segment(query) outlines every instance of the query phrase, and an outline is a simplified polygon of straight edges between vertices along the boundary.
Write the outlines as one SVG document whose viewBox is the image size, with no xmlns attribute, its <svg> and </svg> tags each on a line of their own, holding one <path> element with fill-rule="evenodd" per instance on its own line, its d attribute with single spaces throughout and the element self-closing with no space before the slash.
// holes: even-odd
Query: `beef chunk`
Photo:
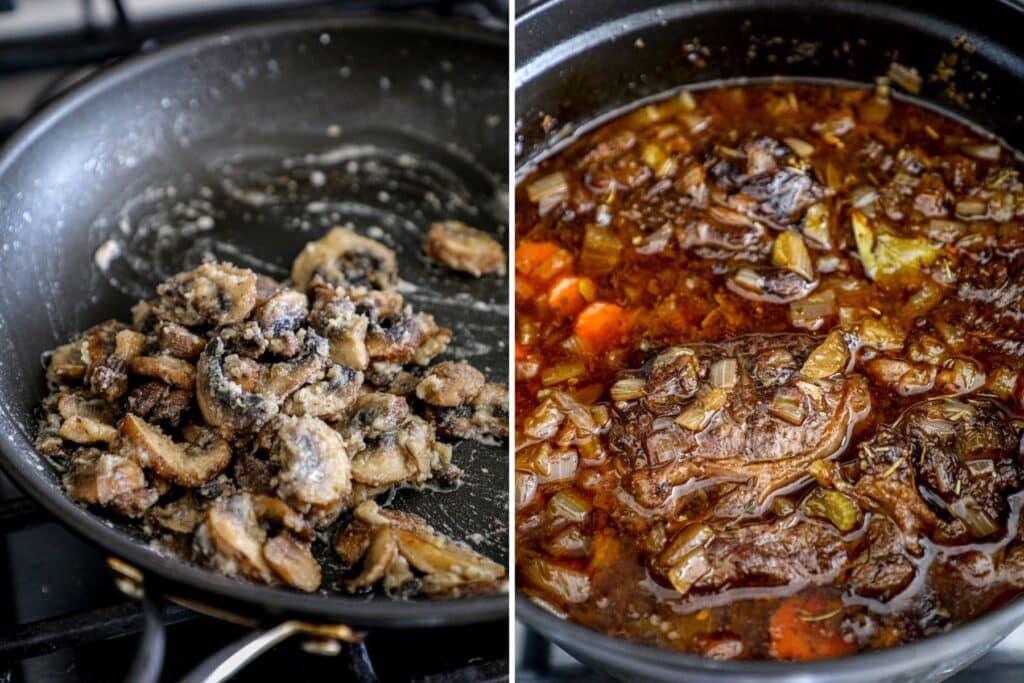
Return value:
<svg viewBox="0 0 1024 683">
<path fill-rule="evenodd" d="M 811 462 L 834 456 L 844 448 L 850 432 L 867 416 L 871 404 L 865 377 L 837 372 L 824 378 L 809 379 L 801 368 L 821 340 L 805 335 L 751 335 L 720 344 L 699 344 L 662 352 L 639 370 L 622 374 L 623 379 L 644 382 L 636 398 L 615 402 L 609 440 L 612 449 L 632 470 L 625 485 L 641 504 L 655 509 L 667 500 L 675 487 L 694 480 L 689 492 L 730 482 L 734 486 L 715 505 L 715 513 L 721 516 L 758 515 L 777 490 L 804 477 Z M 727 363 L 732 369 L 726 373 L 718 363 Z M 728 381 L 731 386 L 713 386 Z"/>
</svg>

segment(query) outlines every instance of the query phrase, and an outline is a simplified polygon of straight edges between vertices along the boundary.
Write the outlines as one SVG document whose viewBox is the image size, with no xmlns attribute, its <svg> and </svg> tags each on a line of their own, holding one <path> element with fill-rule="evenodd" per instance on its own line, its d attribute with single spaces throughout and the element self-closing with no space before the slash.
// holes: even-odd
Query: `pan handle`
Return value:
<svg viewBox="0 0 1024 683">
<path fill-rule="evenodd" d="M 129 683 L 156 683 L 160 680 L 165 654 L 166 634 L 160 600 L 144 593 L 140 596 L 144 622 L 142 635 L 133 660 L 131 668 L 125 680 Z"/>
<path fill-rule="evenodd" d="M 228 680 L 260 655 L 274 646 L 302 630 L 298 621 L 286 621 L 270 629 L 263 631 L 255 631 L 222 648 L 207 658 L 182 679 L 182 683 L 217 683 Z"/>
<path fill-rule="evenodd" d="M 207 658 L 181 680 L 181 683 L 220 683 L 228 680 L 265 652 L 281 642 L 297 634 L 310 634 L 310 625 L 302 621 L 290 620 L 264 631 L 257 630 L 222 648 Z M 347 646 L 350 650 L 349 668 L 358 683 L 377 683 L 378 679 L 369 660 L 364 643 L 360 640 L 348 642 Z M 333 654 L 336 650 L 323 654 Z"/>
</svg>

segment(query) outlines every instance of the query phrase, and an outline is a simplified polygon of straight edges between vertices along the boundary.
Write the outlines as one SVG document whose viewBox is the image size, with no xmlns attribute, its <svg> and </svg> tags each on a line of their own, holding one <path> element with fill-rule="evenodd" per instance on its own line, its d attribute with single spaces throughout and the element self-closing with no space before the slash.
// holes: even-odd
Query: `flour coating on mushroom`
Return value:
<svg viewBox="0 0 1024 683">
<path fill-rule="evenodd" d="M 131 325 L 111 320 L 101 323 L 52 353 L 46 374 L 51 390 L 45 401 L 36 446 L 56 462 L 69 498 L 122 517 L 138 519 L 156 547 L 236 578 L 306 591 L 382 589 L 393 595 L 455 596 L 498 589 L 504 582 L 505 568 L 440 536 L 416 516 L 382 510 L 371 499 L 396 487 L 453 486 L 463 474 L 444 439 L 474 438 L 484 441 L 507 434 L 507 387 L 486 383 L 482 374 L 465 363 L 430 363 L 445 351 L 453 335 L 428 313 L 414 311 L 395 288 L 398 262 L 389 247 L 340 227 L 305 248 L 295 259 L 289 284 L 225 263 L 206 263 L 158 285 L 155 298 L 133 307 Z M 340 558 L 349 575 L 325 586 L 317 546 L 332 536 L 352 535 L 352 552 Z M 375 523 L 366 548 L 359 539 L 367 519 L 388 520 L 386 529 Z"/>
</svg>

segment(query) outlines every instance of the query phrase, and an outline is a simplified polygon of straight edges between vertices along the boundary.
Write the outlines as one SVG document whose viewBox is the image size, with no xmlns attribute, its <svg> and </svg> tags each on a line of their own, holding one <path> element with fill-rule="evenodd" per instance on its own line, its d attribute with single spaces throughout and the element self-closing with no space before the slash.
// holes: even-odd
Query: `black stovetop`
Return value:
<svg viewBox="0 0 1024 683">
<path fill-rule="evenodd" d="M 118 591 L 104 554 L 67 531 L 28 500 L 0 474 L 0 683 L 34 683 L 124 680 L 137 647 L 143 620 L 139 604 Z M 504 24 L 506 0 L 428 2 L 424 0 L 358 0 L 354 1 L 266 0 L 254 4 L 233 0 L 134 0 L 129 3 L 98 0 L 20 0 L 12 11 L 4 11 L 10 3 L 0 0 L 0 143 L 44 102 L 83 76 L 111 61 L 137 52 L 150 50 L 178 35 L 216 29 L 249 18 L 301 12 L 336 12 L 371 9 L 447 15 L 493 24 Z M 379 681 L 506 681 L 509 660 L 507 623 L 499 623 L 455 631 L 371 632 L 366 639 L 366 652 Z M 162 680 L 176 681 L 216 650 L 248 634 L 246 628 L 204 617 L 177 606 L 167 606 L 162 617 L 167 627 L 167 653 Z M 266 654 L 234 680 L 368 680 L 348 670 L 353 660 L 344 649 L 338 657 L 317 656 L 303 651 L 298 642 L 287 641 Z M 119 15 L 117 4 L 131 11 Z"/>
</svg>

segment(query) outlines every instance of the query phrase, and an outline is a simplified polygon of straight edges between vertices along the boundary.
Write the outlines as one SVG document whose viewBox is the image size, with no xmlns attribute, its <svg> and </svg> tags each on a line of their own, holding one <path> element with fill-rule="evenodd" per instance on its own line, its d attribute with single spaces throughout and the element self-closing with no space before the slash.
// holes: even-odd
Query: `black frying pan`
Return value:
<svg viewBox="0 0 1024 683">
<path fill-rule="evenodd" d="M 537 161 L 582 126 L 638 101 L 687 84 L 710 84 L 723 79 L 785 77 L 873 82 L 894 60 L 918 68 L 926 80 L 920 102 L 970 120 L 1003 137 L 1018 150 L 1024 148 L 1021 93 L 1024 88 L 1024 51 L 1019 40 L 1024 14 L 1021 2 L 992 0 L 946 3 L 923 0 L 749 0 L 670 2 L 655 0 L 551 0 L 537 3 L 517 20 L 515 82 L 517 175 L 521 177 Z M 949 632 L 896 648 L 836 660 L 805 663 L 721 662 L 620 641 L 565 621 L 520 596 L 516 605 L 516 617 L 592 667 L 628 681 L 826 681 L 833 683 L 938 681 L 971 664 L 1024 621 L 1024 598 Z M 943 55 L 956 55 L 956 68 L 950 82 L 929 79 Z"/>
<path fill-rule="evenodd" d="M 0 165 L 0 466 L 22 489 L 65 524 L 141 572 L 147 593 L 167 595 L 207 609 L 249 617 L 285 617 L 366 629 L 461 625 L 508 618 L 506 594 L 444 601 L 394 601 L 380 595 L 354 597 L 332 592 L 309 594 L 248 584 L 159 554 L 148 547 L 136 528 L 79 506 L 63 495 L 55 468 L 33 449 L 37 406 L 45 391 L 41 354 L 104 318 L 127 318 L 130 306 L 166 276 L 194 266 L 209 255 L 284 278 L 298 249 L 334 225 L 347 223 L 389 244 L 399 254 L 401 278 L 413 284 L 406 299 L 456 331 L 451 355 L 467 358 L 493 381 L 507 382 L 507 279 L 473 280 L 429 264 L 420 253 L 422 234 L 431 221 L 455 217 L 507 240 L 507 50 L 505 37 L 473 26 L 422 20 L 351 17 L 298 19 L 259 24 L 194 39 L 118 64 L 49 106 L 7 144 Z M 394 505 L 420 514 L 441 531 L 507 565 L 507 449 L 466 442 L 456 446 L 454 460 L 466 471 L 464 486 L 451 493 L 400 491 Z M 323 585 L 331 585 L 339 569 L 328 566 Z"/>
</svg>

